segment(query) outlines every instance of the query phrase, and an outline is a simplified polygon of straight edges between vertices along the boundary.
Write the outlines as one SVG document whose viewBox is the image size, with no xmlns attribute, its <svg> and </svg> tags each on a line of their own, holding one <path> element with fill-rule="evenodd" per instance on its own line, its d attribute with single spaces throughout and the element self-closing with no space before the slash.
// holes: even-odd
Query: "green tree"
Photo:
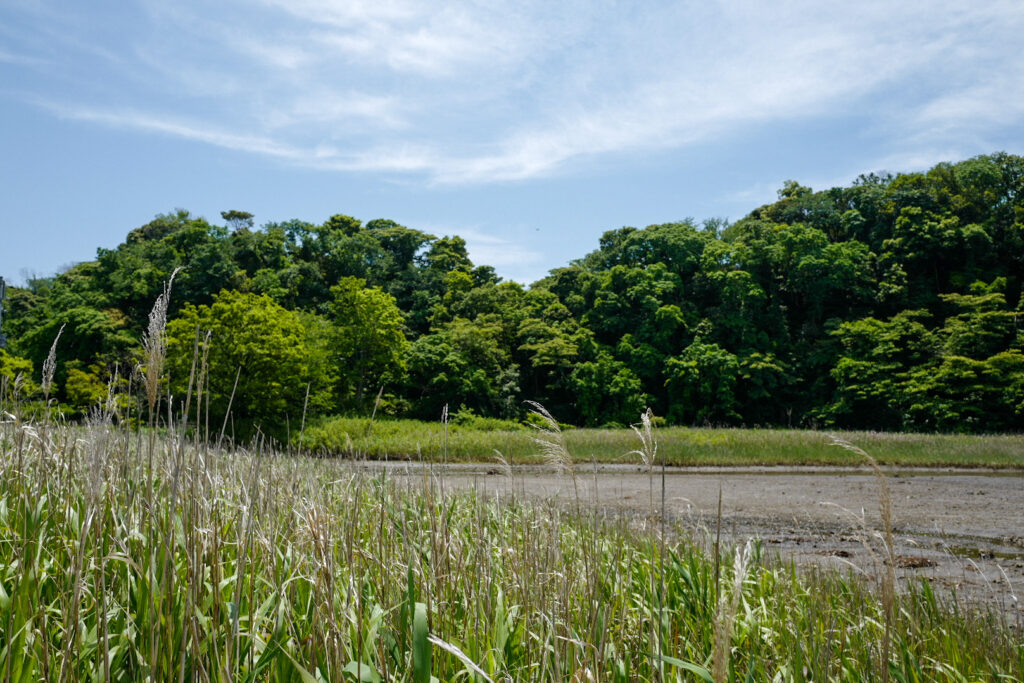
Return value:
<svg viewBox="0 0 1024 683">
<path fill-rule="evenodd" d="M 457 318 L 430 333 L 419 337 L 411 346 L 409 353 L 409 372 L 406 386 L 416 416 L 426 419 L 437 419 L 444 405 L 465 407 L 478 414 L 513 418 L 518 412 L 519 390 L 519 372 L 505 347 L 501 344 L 502 326 L 498 321 L 482 318 L 475 321 Z"/>
<path fill-rule="evenodd" d="M 925 364 L 911 370 L 907 384 L 909 426 L 918 429 L 946 431 L 1019 431 L 1023 429 L 1021 395 L 1024 384 L 1024 334 L 1019 334 L 1017 323 L 1021 313 L 1008 310 L 1002 290 L 1006 282 L 1000 278 L 990 285 L 980 282 L 974 283 L 971 294 L 941 294 L 942 301 L 955 311 L 936 333 L 938 356 L 934 364 Z"/>
<path fill-rule="evenodd" d="M 713 343 L 705 343 L 698 338 L 677 356 L 668 359 L 666 368 L 667 384 L 670 402 L 669 419 L 676 422 L 695 424 L 723 424 L 737 421 L 741 416 L 736 412 L 737 402 L 737 385 L 740 373 L 740 363 L 738 357 Z"/>
<path fill-rule="evenodd" d="M 68 372 L 74 362 L 105 367 L 114 367 L 129 358 L 139 339 L 127 329 L 125 320 L 117 309 L 98 310 L 87 306 L 76 306 L 68 309 L 55 311 L 50 319 L 30 329 L 18 341 L 17 347 L 37 368 L 41 368 L 62 325 L 66 327 L 56 351 L 56 365 L 55 382 L 57 386 L 64 386 L 68 378 Z"/>
<path fill-rule="evenodd" d="M 64 391 L 68 404 L 83 414 L 104 401 L 108 395 L 108 385 L 100 376 L 102 370 L 99 366 L 95 365 L 83 369 L 81 362 L 76 361 L 68 368 Z"/>
<path fill-rule="evenodd" d="M 570 385 L 578 401 L 578 410 L 586 426 L 598 426 L 606 424 L 626 425 L 636 420 L 636 416 L 642 412 L 650 402 L 639 377 L 623 363 L 614 359 L 610 354 L 602 352 L 594 360 L 577 363 L 570 376 Z"/>
<path fill-rule="evenodd" d="M 393 297 L 378 288 L 366 287 L 366 281 L 345 276 L 331 289 L 332 299 L 330 307 L 332 322 L 330 345 L 339 380 L 339 393 L 343 400 L 351 397 L 357 405 L 362 404 L 367 386 L 374 388 L 386 382 L 400 380 L 405 369 L 405 354 L 409 346 L 404 331 L 404 318 Z"/>
<path fill-rule="evenodd" d="M 924 323 L 929 316 L 923 311 L 904 311 L 886 321 L 870 318 L 844 323 L 833 333 L 841 340 L 843 352 L 831 374 L 836 383 L 835 400 L 824 410 L 827 420 L 844 427 L 895 430 L 905 426 L 910 388 L 907 383 L 911 372 L 933 367 L 937 357 L 938 345 L 934 334 Z"/>
<path fill-rule="evenodd" d="M 625 334 L 632 334 L 643 341 L 666 336 L 666 330 L 658 325 L 658 311 L 664 307 L 678 304 L 681 285 L 680 278 L 669 270 L 665 264 L 657 263 L 645 268 L 621 266 L 615 266 L 601 274 L 600 284 L 595 293 L 592 307 L 584 317 L 584 323 L 595 332 L 599 341 L 606 344 L 616 344 Z"/>
<path fill-rule="evenodd" d="M 237 231 L 243 229 L 250 229 L 253 224 L 253 214 L 244 211 L 236 210 L 221 211 L 221 217 L 225 220 L 232 231 Z"/>
<path fill-rule="evenodd" d="M 230 401 L 232 417 L 238 418 L 240 426 L 254 425 L 282 436 L 287 422 L 301 417 L 308 385 L 314 406 L 324 405 L 331 378 L 324 373 L 325 366 L 300 315 L 284 309 L 267 296 L 225 290 L 216 295 L 210 305 L 187 305 L 167 327 L 168 370 L 173 394 L 182 400 L 187 389 L 197 341 L 209 335 L 208 362 L 209 384 L 209 405 L 215 428 L 227 413 Z"/>
<path fill-rule="evenodd" d="M 939 298 L 956 312 L 947 318 L 940 332 L 945 352 L 950 355 L 958 355 L 981 360 L 1006 350 L 1015 339 L 1021 313 L 1009 310 L 1003 292 L 1006 284 L 1005 279 L 1001 278 L 989 285 L 977 281 L 971 288 L 971 294 L 942 294 Z"/>
<path fill-rule="evenodd" d="M 904 385 L 906 418 L 903 426 L 918 430 L 953 432 L 965 432 L 980 431 L 993 424 L 991 412 L 1000 402 L 1002 388 L 996 378 L 989 375 L 992 369 L 986 362 L 960 356 L 944 356 L 936 366 L 922 366 L 911 371 Z"/>
<path fill-rule="evenodd" d="M 652 225 L 640 230 L 631 227 L 605 232 L 600 239 L 600 248 L 581 259 L 579 263 L 589 269 L 596 271 L 608 270 L 616 266 L 639 268 L 662 264 L 681 278 L 684 282 L 699 270 L 703 250 L 714 238 L 714 232 L 702 230 L 689 221 Z"/>
<path fill-rule="evenodd" d="M 175 268 L 183 268 L 175 280 L 175 296 L 171 302 L 172 314 L 185 302 L 208 305 L 215 293 L 225 289 L 234 289 L 243 285 L 244 276 L 233 260 L 227 239 L 228 233 L 225 228 L 211 225 L 203 219 L 194 217 L 186 211 L 179 210 L 172 214 L 159 215 L 151 222 L 129 233 L 124 243 L 113 249 L 99 249 L 94 269 L 90 274 L 92 286 L 105 297 L 105 306 L 115 307 L 127 317 L 130 329 L 137 335 L 145 328 L 153 303 L 162 291 L 163 285 Z"/>
<path fill-rule="evenodd" d="M 22 394 L 26 396 L 34 392 L 37 386 L 33 380 L 33 363 L 27 359 L 12 355 L 4 349 L 0 348 L 0 382 L 5 384 L 9 396 L 16 381 L 20 381 Z"/>
<path fill-rule="evenodd" d="M 546 406 L 551 412 L 571 421 L 579 419 L 578 403 L 570 385 L 570 376 L 583 351 L 594 348 L 593 333 L 585 329 L 553 292 L 536 287 L 524 294 L 520 309 L 523 314 L 516 331 L 515 350 L 514 355 L 520 368 L 522 385 L 525 396 Z"/>
</svg>

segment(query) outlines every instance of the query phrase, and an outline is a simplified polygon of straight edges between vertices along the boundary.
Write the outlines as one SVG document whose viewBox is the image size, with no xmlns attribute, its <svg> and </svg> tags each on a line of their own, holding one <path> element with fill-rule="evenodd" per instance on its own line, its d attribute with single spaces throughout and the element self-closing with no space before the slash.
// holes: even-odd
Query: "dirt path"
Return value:
<svg viewBox="0 0 1024 683">
<path fill-rule="evenodd" d="M 879 479 L 868 470 L 827 468 L 689 469 L 670 468 L 665 475 L 665 506 L 670 524 L 702 534 L 716 531 L 719 490 L 722 497 L 722 533 L 727 541 L 761 540 L 767 551 L 803 566 L 827 566 L 874 575 L 878 567 L 864 541 L 880 556 Z M 1012 621 L 1024 621 L 1024 472 L 917 470 L 887 470 L 899 580 L 929 577 L 935 585 L 967 602 L 984 604 L 1008 614 Z M 534 468 L 516 468 L 510 473 L 491 466 L 455 466 L 432 470 L 435 480 L 450 488 L 475 488 L 486 494 L 516 495 L 570 502 L 575 498 L 573 479 Z M 635 466 L 578 467 L 575 481 L 581 504 L 641 520 L 650 514 L 651 479 Z M 394 473 L 422 480 L 423 474 L 396 464 Z M 660 510 L 661 475 L 656 471 L 654 486 L 655 509 Z"/>
</svg>

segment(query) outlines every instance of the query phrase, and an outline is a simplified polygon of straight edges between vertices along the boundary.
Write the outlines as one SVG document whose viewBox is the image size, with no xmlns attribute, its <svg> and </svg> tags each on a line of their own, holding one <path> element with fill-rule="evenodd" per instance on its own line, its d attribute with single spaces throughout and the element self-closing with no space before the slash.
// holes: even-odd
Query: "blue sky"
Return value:
<svg viewBox="0 0 1024 683">
<path fill-rule="evenodd" d="M 46 275 L 120 243 L 129 230 L 179 206 L 218 222 L 221 209 L 254 212 L 258 224 L 296 218 L 318 223 L 335 213 L 394 220 L 432 233 L 464 235 L 474 261 L 493 265 L 507 278 L 528 282 L 594 249 L 601 232 L 622 226 L 716 217 L 736 219 L 773 198 L 786 178 L 820 189 L 848 183 L 862 172 L 914 170 L 995 150 L 1024 154 L 1024 2 L 936 2 L 734 2 L 476 1 L 435 3 L 394 0 L 95 0 L 3 0 L 0 20 L 0 274 L 17 283 L 27 274 Z"/>
</svg>

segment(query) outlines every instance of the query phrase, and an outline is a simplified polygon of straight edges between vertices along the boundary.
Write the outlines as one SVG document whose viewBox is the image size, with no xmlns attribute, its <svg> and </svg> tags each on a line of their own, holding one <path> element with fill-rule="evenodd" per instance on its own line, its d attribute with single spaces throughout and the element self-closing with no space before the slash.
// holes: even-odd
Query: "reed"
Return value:
<svg viewBox="0 0 1024 683">
<path fill-rule="evenodd" d="M 471 491 L 440 494 L 415 473 L 369 474 L 355 464 L 276 453 L 259 444 L 202 456 L 196 441 L 168 434 L 155 442 L 153 500 L 147 500 L 147 448 L 124 429 L 100 420 L 85 428 L 55 423 L 46 441 L 33 424 L 8 417 L 0 425 L 4 464 L 23 451 L 22 467 L 5 466 L 0 475 L 0 677 L 6 680 L 344 680 L 423 680 L 424 672 L 441 680 L 675 680 L 687 676 L 713 680 L 882 680 L 888 667 L 907 680 L 1021 680 L 1023 652 L 1019 636 L 995 617 L 944 602 L 923 582 L 893 593 L 891 604 L 865 579 L 837 574 L 802 576 L 748 548 L 722 550 L 734 560 L 722 564 L 722 590 L 716 587 L 714 556 L 670 523 L 666 535 L 630 520 L 584 509 L 565 514 L 556 503 L 485 499 Z M 888 636 L 891 656 L 878 656 Z"/>
</svg>

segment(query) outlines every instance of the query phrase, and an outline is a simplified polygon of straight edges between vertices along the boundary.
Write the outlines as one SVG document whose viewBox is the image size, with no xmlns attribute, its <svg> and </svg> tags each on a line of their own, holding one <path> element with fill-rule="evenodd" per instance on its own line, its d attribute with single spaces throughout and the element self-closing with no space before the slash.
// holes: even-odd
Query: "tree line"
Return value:
<svg viewBox="0 0 1024 683">
<path fill-rule="evenodd" d="M 631 423 L 647 407 L 674 424 L 805 426 L 927 431 L 1020 431 L 1024 426 L 1024 365 L 1021 286 L 1024 273 L 1024 157 L 1000 153 L 936 166 L 926 172 L 863 175 L 850 185 L 817 192 L 788 180 L 775 200 L 737 221 L 685 221 L 604 232 L 596 249 L 527 287 L 498 278 L 493 267 L 473 264 L 461 237 L 439 237 L 383 219 L 366 222 L 339 214 L 318 225 L 296 220 L 255 227 L 251 213 L 226 210 L 219 225 L 178 209 L 130 232 L 123 243 L 54 277 L 30 279 L 25 287 L 9 287 L 4 326 L 11 348 L 0 354 L 0 375 L 36 377 L 62 324 L 54 393 L 67 410 L 81 413 L 107 396 L 112 378 L 131 378 L 151 306 L 176 267 L 168 332 L 169 395 L 185 395 L 195 357 L 205 360 L 208 418 L 219 424 L 228 411 L 242 423 L 278 430 L 306 415 L 369 414 L 437 419 L 446 405 L 465 414 L 514 419 L 523 417 L 525 399 L 539 401 L 564 422 L 593 426 Z"/>
</svg>

